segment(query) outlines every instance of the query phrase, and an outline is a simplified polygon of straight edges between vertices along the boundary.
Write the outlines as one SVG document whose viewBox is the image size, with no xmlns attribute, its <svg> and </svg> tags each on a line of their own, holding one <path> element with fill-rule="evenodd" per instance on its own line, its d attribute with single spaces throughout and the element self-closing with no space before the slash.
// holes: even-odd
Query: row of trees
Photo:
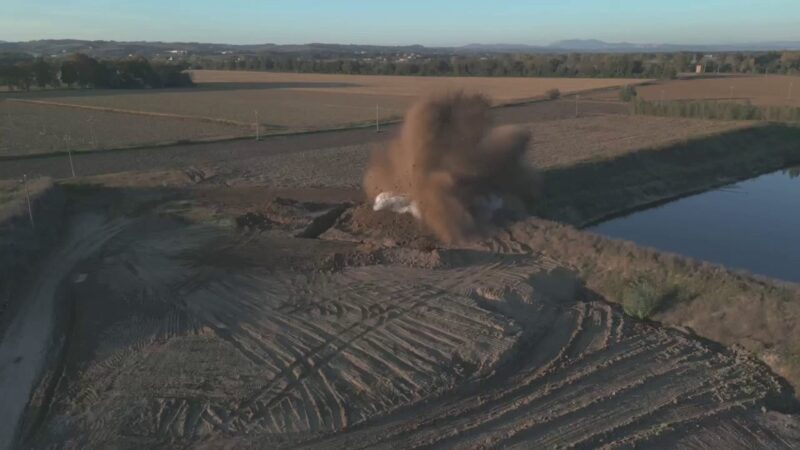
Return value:
<svg viewBox="0 0 800 450">
<path fill-rule="evenodd" d="M 472 56 L 442 55 L 438 56 L 401 55 L 360 58 L 317 58 L 312 56 L 272 55 L 252 55 L 225 57 L 207 57 L 193 58 L 190 62 L 190 67 L 198 69 L 239 70 L 255 70 L 289 72 L 397 75 L 506 76 L 533 77 L 613 77 L 672 78 L 681 72 L 694 71 L 696 64 L 702 64 L 707 72 L 742 73 L 800 73 L 800 52 L 771 52 L 757 54 L 735 53 L 706 56 L 701 54 L 683 53 L 665 54 L 499 54 Z"/>
<path fill-rule="evenodd" d="M 530 55 L 493 54 L 485 56 L 397 56 L 366 58 L 317 59 L 312 57 L 279 55 L 241 56 L 226 58 L 204 58 L 191 64 L 192 68 L 226 70 L 257 70 L 287 72 L 396 75 L 452 76 L 585 77 L 669 77 L 677 74 L 676 68 L 664 61 L 647 62 L 633 55 L 608 54 Z"/>
<path fill-rule="evenodd" d="M 44 87 L 60 85 L 105 88 L 155 88 L 188 86 L 193 84 L 186 68 L 202 69 L 253 70 L 288 72 L 394 75 L 453 76 L 582 77 L 671 78 L 681 72 L 694 71 L 696 64 L 702 64 L 707 72 L 800 74 L 800 52 L 767 52 L 763 53 L 727 53 L 710 56 L 690 53 L 626 54 L 512 54 L 458 55 L 378 54 L 350 57 L 315 54 L 306 55 L 270 54 L 235 56 L 190 56 L 187 60 L 177 64 L 170 61 L 149 61 L 141 56 L 117 60 L 98 60 L 84 54 L 76 54 L 64 59 L 34 58 L 25 54 L 0 54 L 0 85 L 6 85 L 13 89 L 27 90 L 34 86 Z"/>
<path fill-rule="evenodd" d="M 0 85 L 7 85 L 9 89 L 28 90 L 35 85 L 41 88 L 62 86 L 92 88 L 152 88 L 181 87 L 193 85 L 191 77 L 185 70 L 187 66 L 183 64 L 152 63 L 143 57 L 136 57 L 119 60 L 98 60 L 84 54 L 75 54 L 60 61 L 41 58 L 33 58 L 27 55 L 17 54 L 0 55 Z"/>
</svg>

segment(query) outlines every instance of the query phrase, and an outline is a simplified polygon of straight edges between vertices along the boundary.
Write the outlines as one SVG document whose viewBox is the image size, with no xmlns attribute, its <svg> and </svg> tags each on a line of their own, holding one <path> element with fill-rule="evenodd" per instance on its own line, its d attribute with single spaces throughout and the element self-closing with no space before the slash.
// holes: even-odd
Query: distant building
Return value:
<svg viewBox="0 0 800 450">
<path fill-rule="evenodd" d="M 704 71 L 704 66 L 705 65 L 697 63 L 699 64 L 696 64 L 695 71 L 696 74 L 702 74 Z"/>
</svg>

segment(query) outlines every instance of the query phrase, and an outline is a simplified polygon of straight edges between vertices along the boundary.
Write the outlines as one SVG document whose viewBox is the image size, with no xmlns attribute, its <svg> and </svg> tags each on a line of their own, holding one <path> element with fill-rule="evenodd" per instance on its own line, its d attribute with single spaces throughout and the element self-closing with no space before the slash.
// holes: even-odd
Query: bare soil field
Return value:
<svg viewBox="0 0 800 450">
<path fill-rule="evenodd" d="M 548 90 L 557 89 L 563 94 L 633 84 L 638 84 L 649 81 L 641 79 L 601 78 L 517 78 L 495 77 L 435 77 L 305 74 L 258 72 L 201 70 L 192 72 L 193 80 L 198 83 L 264 83 L 278 88 L 318 92 L 340 92 L 352 94 L 367 94 L 381 98 L 385 96 L 415 97 L 446 89 L 463 89 L 467 91 L 484 93 L 499 103 L 506 103 L 543 97 Z"/>
<path fill-rule="evenodd" d="M 666 81 L 638 87 L 637 92 L 640 97 L 648 101 L 671 100 L 712 100 L 747 101 L 757 106 L 789 106 L 800 107 L 800 76 L 770 75 L 768 76 L 739 76 L 691 79 Z"/>
<path fill-rule="evenodd" d="M 339 90 L 318 92 L 301 89 L 273 88 L 268 86 L 264 88 L 236 84 L 223 86 L 204 85 L 194 88 L 161 91 L 155 90 L 147 91 L 89 90 L 63 93 L 59 96 L 54 92 L 36 97 L 32 96 L 26 98 L 62 107 L 66 105 L 155 114 L 171 114 L 204 122 L 221 120 L 241 125 L 251 125 L 256 123 L 256 110 L 258 113 L 258 121 L 266 132 L 272 129 L 316 129 L 350 125 L 366 122 L 374 122 L 378 105 L 381 119 L 397 119 L 414 98 L 388 95 L 377 97 L 363 94 L 343 92 Z"/>
<path fill-rule="evenodd" d="M 700 121 L 688 119 L 662 118 L 649 117 L 643 121 L 641 116 L 626 116 L 617 115 L 570 119 L 529 125 L 533 138 L 530 154 L 530 160 L 536 167 L 547 168 L 570 165 L 595 160 L 610 159 L 651 148 L 668 146 L 680 142 L 693 139 L 700 139 L 750 126 L 744 122 Z"/>
<path fill-rule="evenodd" d="M 487 93 L 497 104 L 542 98 L 547 90 L 556 88 L 565 93 L 604 88 L 646 80 L 596 79 L 395 77 L 212 71 L 194 71 L 198 87 L 189 89 L 149 90 L 61 90 L 3 94 L 8 101 L 0 101 L 0 155 L 42 153 L 64 150 L 63 137 L 69 134 L 76 149 L 87 150 L 136 146 L 176 141 L 254 135 L 257 122 L 262 134 L 306 131 L 373 124 L 377 115 L 380 121 L 398 120 L 416 97 L 432 91 L 448 88 L 461 88 Z M 588 114 L 598 107 L 587 105 L 584 109 Z"/>
<path fill-rule="evenodd" d="M 228 188 L 207 189 L 202 201 L 148 188 L 107 189 L 79 188 L 68 235 L 46 263 L 48 281 L 32 292 L 20 317 L 59 324 L 63 343 L 33 395 L 22 420 L 21 446 L 30 447 L 130 448 L 219 447 L 254 448 L 351 448 L 621 446 L 760 448 L 790 448 L 800 441 L 800 421 L 785 411 L 793 405 L 790 389 L 764 366 L 747 355 L 705 342 L 679 331 L 633 320 L 583 285 L 576 275 L 548 256 L 523 250 L 528 244 L 523 234 L 504 234 L 469 247 L 426 247 L 424 234 L 409 217 L 373 212 L 363 205 L 343 211 L 331 230 L 372 230 L 357 240 L 329 234 L 318 224 L 336 205 L 277 196 L 256 213 L 225 203 Z M 0 363 L 13 369 L 5 375 L 24 375 L 32 363 L 27 355 L 13 363 L 17 345 L 39 343 L 42 327 L 15 327 L 19 339 L 0 342 Z M 386 237 L 398 232 L 423 246 L 386 244 Z M 47 309 L 55 298 L 65 298 L 61 307 Z M 322 239 L 298 238 L 312 230 Z"/>
<path fill-rule="evenodd" d="M 182 144 L 159 148 L 145 148 L 130 152 L 98 153 L 73 156 L 78 174 L 84 175 L 135 170 L 182 168 L 200 164 L 215 164 L 236 165 L 239 159 L 270 156 L 275 154 L 352 145 L 368 144 L 387 139 L 394 127 L 382 127 L 383 133 L 375 133 L 374 129 L 358 129 L 328 133 L 291 136 L 272 136 L 259 142 L 248 140 L 194 144 Z M 519 124 L 575 118 L 575 101 L 566 100 L 539 102 L 493 109 L 492 114 L 496 124 Z M 0 165 L 0 178 L 19 177 L 24 173 L 57 177 L 67 177 L 71 175 L 64 154 L 28 160 L 9 160 Z M 579 117 L 593 117 L 628 113 L 627 106 L 619 103 L 583 102 L 579 105 Z M 53 107 L 52 111 L 63 111 L 64 115 L 101 114 L 109 120 L 125 121 L 131 118 L 131 124 L 139 123 L 144 116 L 80 110 L 68 108 Z M 168 118 L 163 123 L 174 122 L 195 130 L 219 130 L 223 132 L 237 128 L 226 125 Z M 26 122 L 20 129 L 27 129 L 29 133 L 16 134 L 19 145 L 24 146 L 29 142 L 35 141 L 35 137 L 29 137 L 32 130 Z M 80 120 L 73 133 L 88 138 L 91 145 L 92 130 L 87 120 L 80 129 Z M 120 141 L 121 146 L 133 145 L 149 133 L 131 133 L 128 141 Z M 76 151 L 93 149 L 75 146 Z M 252 129 L 242 130 L 252 137 Z M 50 108 L 36 104 L 33 108 Z M 10 105 L 16 102 L 4 102 Z"/>
<path fill-rule="evenodd" d="M 248 128 L 228 125 L 170 118 L 123 114 L 51 106 L 10 101 L 0 101 L 0 156 L 15 155 L 28 155 L 53 152 L 93 150 L 172 142 L 188 139 L 198 139 L 220 138 L 243 135 L 251 132 Z"/>
<path fill-rule="evenodd" d="M 752 126 L 742 122 L 708 121 L 640 116 L 605 115 L 531 123 L 524 126 L 531 130 L 533 138 L 526 159 L 536 167 L 543 170 L 600 160 L 607 160 L 651 148 L 664 147 L 687 140 L 703 138 Z M 373 145 L 355 145 L 335 148 L 320 149 L 314 152 L 286 153 L 267 158 L 254 158 L 245 162 L 236 172 L 242 180 L 284 187 L 321 186 L 332 186 L 358 189 Z"/>
</svg>

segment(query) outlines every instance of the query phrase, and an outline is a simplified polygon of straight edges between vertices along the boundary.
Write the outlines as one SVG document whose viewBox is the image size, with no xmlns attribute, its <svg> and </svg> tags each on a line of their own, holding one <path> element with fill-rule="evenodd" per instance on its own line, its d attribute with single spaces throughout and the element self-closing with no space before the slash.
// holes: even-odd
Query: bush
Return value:
<svg viewBox="0 0 800 450">
<path fill-rule="evenodd" d="M 550 100 L 554 100 L 560 98 L 561 94 L 559 90 L 554 88 L 555 89 L 551 89 L 546 92 L 546 97 Z"/>
<path fill-rule="evenodd" d="M 645 319 L 651 316 L 661 304 L 666 295 L 664 293 L 651 278 L 644 277 L 640 277 L 631 282 L 623 292 L 623 308 L 626 314 L 636 317 L 640 319 Z"/>
<path fill-rule="evenodd" d="M 629 102 L 636 98 L 637 94 L 636 90 L 633 86 L 627 85 L 620 89 L 619 94 L 620 99 L 625 102 Z"/>
</svg>

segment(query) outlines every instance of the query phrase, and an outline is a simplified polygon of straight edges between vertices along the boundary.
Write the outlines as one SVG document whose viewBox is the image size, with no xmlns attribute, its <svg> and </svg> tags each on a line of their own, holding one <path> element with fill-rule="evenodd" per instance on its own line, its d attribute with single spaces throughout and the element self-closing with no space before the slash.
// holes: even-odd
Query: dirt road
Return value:
<svg viewBox="0 0 800 450">
<path fill-rule="evenodd" d="M 76 264 L 96 251 L 121 228 L 124 222 L 105 223 L 102 217 L 90 215 L 76 218 L 70 225 L 70 233 L 63 245 L 42 265 L 38 279 L 32 286 L 26 299 L 20 302 L 22 306 L 0 342 L 0 396 L 3 400 L 0 404 L 0 448 L 10 448 L 16 427 L 28 403 L 29 395 L 46 363 L 51 347 L 59 345 L 53 342 L 57 307 L 56 302 L 63 301 L 60 286 Z"/>
</svg>

